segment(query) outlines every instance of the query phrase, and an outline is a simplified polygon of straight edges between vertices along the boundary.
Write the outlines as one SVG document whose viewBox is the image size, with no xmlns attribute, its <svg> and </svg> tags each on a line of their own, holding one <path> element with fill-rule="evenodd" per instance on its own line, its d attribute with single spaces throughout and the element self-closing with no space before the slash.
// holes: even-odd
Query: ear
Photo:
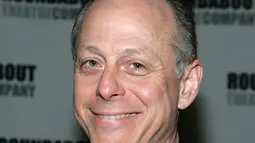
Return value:
<svg viewBox="0 0 255 143">
<path fill-rule="evenodd" d="M 187 66 L 182 77 L 181 76 L 180 87 L 179 95 L 178 108 L 181 109 L 185 109 L 194 101 L 198 94 L 202 77 L 203 75 L 203 68 L 201 62 L 198 60 L 194 60 L 193 63 Z"/>
</svg>

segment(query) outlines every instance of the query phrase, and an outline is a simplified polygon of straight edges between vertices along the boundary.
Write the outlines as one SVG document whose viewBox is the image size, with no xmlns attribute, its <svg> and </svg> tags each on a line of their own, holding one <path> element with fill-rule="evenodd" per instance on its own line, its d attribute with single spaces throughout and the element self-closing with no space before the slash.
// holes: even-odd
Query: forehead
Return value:
<svg viewBox="0 0 255 143">
<path fill-rule="evenodd" d="M 163 43 L 170 42 L 171 36 L 175 34 L 176 30 L 171 9 L 167 5 L 160 0 L 156 2 L 144 0 L 101 0 L 95 2 L 89 9 L 84 17 L 84 21 L 81 28 L 80 40 L 79 44 L 88 44 L 93 45 L 101 43 L 103 45 L 96 45 L 96 47 L 99 47 L 110 42 L 118 47 L 118 46 L 129 45 L 144 44 L 144 47 L 156 47 Z"/>
</svg>

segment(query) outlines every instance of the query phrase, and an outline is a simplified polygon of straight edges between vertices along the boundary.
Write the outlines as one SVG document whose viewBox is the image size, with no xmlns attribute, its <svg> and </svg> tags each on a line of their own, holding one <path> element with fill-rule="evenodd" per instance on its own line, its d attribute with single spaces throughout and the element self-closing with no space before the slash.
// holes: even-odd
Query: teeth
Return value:
<svg viewBox="0 0 255 143">
<path fill-rule="evenodd" d="M 112 120 L 121 119 L 122 118 L 135 116 L 137 114 L 135 113 L 131 114 L 122 114 L 118 115 L 106 116 L 101 115 L 100 117 L 105 119 Z"/>
</svg>

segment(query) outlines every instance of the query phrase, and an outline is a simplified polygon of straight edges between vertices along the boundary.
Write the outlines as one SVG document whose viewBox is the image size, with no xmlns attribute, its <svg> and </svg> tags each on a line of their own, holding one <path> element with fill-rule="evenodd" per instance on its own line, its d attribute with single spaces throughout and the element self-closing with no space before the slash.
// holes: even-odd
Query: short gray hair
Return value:
<svg viewBox="0 0 255 143">
<path fill-rule="evenodd" d="M 175 40 L 172 46 L 173 46 L 176 56 L 176 73 L 178 79 L 182 76 L 186 66 L 193 62 L 197 57 L 197 38 L 195 30 L 196 30 L 195 27 L 194 14 L 192 10 L 192 5 L 186 1 L 184 0 L 166 0 L 168 5 L 173 9 L 174 17 L 175 17 L 175 21 L 179 29 L 179 34 L 177 38 Z M 81 26 L 83 22 L 85 13 L 95 0 L 87 0 L 81 8 L 76 18 L 73 26 L 71 35 L 72 49 L 73 60 L 76 61 L 78 52 L 77 42 L 80 34 L 81 28 Z"/>
</svg>

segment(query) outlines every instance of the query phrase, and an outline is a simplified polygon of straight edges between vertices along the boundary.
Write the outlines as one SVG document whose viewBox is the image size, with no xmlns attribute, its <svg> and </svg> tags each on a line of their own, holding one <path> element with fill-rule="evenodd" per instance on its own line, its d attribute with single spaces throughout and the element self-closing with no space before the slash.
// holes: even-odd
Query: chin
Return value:
<svg viewBox="0 0 255 143">
<path fill-rule="evenodd" d="M 117 133 L 107 133 L 103 132 L 105 133 L 98 132 L 93 134 L 98 134 L 96 135 L 98 136 L 94 136 L 92 135 L 90 139 L 91 143 L 133 143 L 134 141 L 135 140 L 130 137 L 132 137 L 131 133 L 129 133 L 131 134 L 127 133 L 131 131 L 127 131 L 121 132 L 121 131 Z"/>
</svg>

